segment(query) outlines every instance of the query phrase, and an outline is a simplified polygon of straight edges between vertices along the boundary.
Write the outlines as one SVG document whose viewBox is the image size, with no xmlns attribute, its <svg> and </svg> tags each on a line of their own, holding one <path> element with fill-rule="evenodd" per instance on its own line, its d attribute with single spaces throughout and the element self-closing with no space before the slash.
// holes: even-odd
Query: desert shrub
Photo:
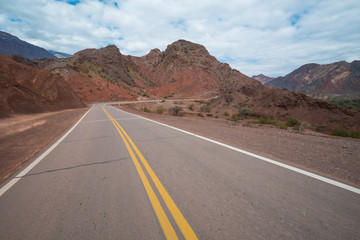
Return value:
<svg viewBox="0 0 360 240">
<path fill-rule="evenodd" d="M 264 124 L 272 125 L 277 127 L 281 129 L 285 129 L 286 131 L 287 127 L 284 123 L 283 123 L 279 121 L 271 119 L 261 117 L 259 120 L 259 123 Z"/>
<path fill-rule="evenodd" d="M 338 107 L 348 109 L 354 109 L 358 111 L 360 111 L 360 99 L 353 99 L 349 100 L 339 99 L 329 99 L 325 101 L 327 102 Z"/>
<path fill-rule="evenodd" d="M 246 107 L 243 107 L 239 112 L 240 115 L 245 117 L 246 119 L 249 115 L 250 117 L 253 113 L 251 109 Z"/>
<path fill-rule="evenodd" d="M 146 112 L 151 113 L 152 112 L 149 108 L 145 107 L 142 109 L 145 113 Z"/>
<path fill-rule="evenodd" d="M 224 114 L 224 116 L 229 116 L 230 115 L 229 112 L 225 111 Z"/>
<path fill-rule="evenodd" d="M 175 106 L 173 107 L 168 110 L 172 115 L 177 116 L 183 116 L 183 110 L 181 106 Z"/>
<path fill-rule="evenodd" d="M 214 115 L 210 113 L 209 113 L 205 116 L 212 117 Z"/>
<path fill-rule="evenodd" d="M 336 136 L 347 137 L 360 139 L 360 130 L 358 131 L 353 131 L 347 130 L 340 126 L 336 126 L 332 132 L 330 133 L 331 135 Z"/>
<path fill-rule="evenodd" d="M 163 106 L 158 106 L 156 110 L 156 111 L 158 114 L 162 114 L 163 112 Z"/>
<path fill-rule="evenodd" d="M 203 106 L 201 106 L 200 110 L 201 112 L 205 112 L 209 113 L 211 110 L 211 108 L 207 105 Z"/>
<path fill-rule="evenodd" d="M 237 115 L 233 114 L 235 115 L 232 115 L 231 119 L 230 117 L 230 121 L 234 121 L 235 122 L 240 120 L 244 120 L 243 119 L 241 116 Z"/>
<path fill-rule="evenodd" d="M 295 126 L 300 124 L 300 121 L 294 117 L 291 117 L 287 120 L 286 125 L 288 127 L 295 127 Z"/>
<path fill-rule="evenodd" d="M 188 109 L 192 111 L 194 110 L 194 104 L 190 104 L 189 106 L 188 104 Z"/>
</svg>

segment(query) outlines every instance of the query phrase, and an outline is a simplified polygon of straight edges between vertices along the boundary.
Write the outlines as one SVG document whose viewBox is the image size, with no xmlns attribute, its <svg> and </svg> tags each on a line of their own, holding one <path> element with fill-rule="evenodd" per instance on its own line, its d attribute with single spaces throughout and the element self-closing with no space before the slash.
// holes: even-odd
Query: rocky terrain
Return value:
<svg viewBox="0 0 360 240">
<path fill-rule="evenodd" d="M 17 62 L 4 55 L 0 54 L 0 87 L 1 91 L 0 100 L 0 117 L 6 117 L 13 114 L 36 113 L 48 111 L 54 111 L 69 108 L 74 108 L 85 107 L 81 100 L 71 88 L 69 84 L 61 77 L 48 71 L 41 69 L 24 65 Z"/>
<path fill-rule="evenodd" d="M 313 99 L 301 93 L 297 93 L 287 90 L 279 90 L 263 86 L 260 82 L 243 74 L 224 63 L 219 62 L 215 57 L 211 56 L 204 46 L 184 40 L 179 40 L 169 45 L 163 52 L 157 49 L 151 50 L 148 54 L 142 57 L 124 56 L 117 47 L 112 45 L 99 49 L 87 49 L 79 52 L 68 58 L 30 61 L 19 58 L 15 60 L 31 66 L 36 66 L 52 72 L 54 75 L 63 77 L 83 102 L 153 99 L 180 98 L 213 99 L 203 110 L 208 113 L 221 112 L 223 117 L 225 112 L 230 116 L 238 116 L 243 108 L 250 109 L 253 117 L 272 119 L 285 122 L 291 118 L 295 118 L 300 122 L 305 123 L 315 130 L 328 132 L 338 126 L 348 130 L 359 131 L 360 127 L 360 113 L 354 110 L 342 109 L 321 101 Z M 358 62 L 354 61 L 351 65 L 344 62 L 340 64 L 344 69 L 350 66 L 350 73 L 340 73 L 339 67 L 333 67 L 333 71 L 326 66 L 319 66 L 323 71 L 315 71 L 319 65 L 306 65 L 298 71 L 287 76 L 293 76 L 295 85 L 290 87 L 300 86 L 304 87 L 306 83 L 299 85 L 297 79 L 309 79 L 306 74 L 313 74 L 310 76 L 326 76 L 321 79 L 332 78 L 333 85 L 343 89 L 356 89 L 358 80 Z M 351 81 L 346 81 L 339 76 L 348 76 Z M 278 81 L 279 77 L 270 82 Z M 330 84 L 326 89 L 332 89 Z"/>
<path fill-rule="evenodd" d="M 253 75 L 252 78 L 257 80 L 263 84 L 264 84 L 271 81 L 275 79 L 276 78 L 266 76 L 262 74 L 258 75 Z"/>
<path fill-rule="evenodd" d="M 36 46 L 21 40 L 15 36 L 12 35 L 5 32 L 0 32 L 0 53 L 6 55 L 13 55 L 18 54 L 22 56 L 31 60 L 38 59 L 46 58 L 53 59 L 58 58 L 43 48 Z"/>
<path fill-rule="evenodd" d="M 313 64 L 306 64 L 295 70 L 284 77 L 279 77 L 269 82 L 265 83 L 265 86 L 271 86 L 279 89 L 284 88 L 303 93 L 316 98 L 343 98 L 347 99 L 360 98 L 360 61 L 354 61 L 350 63 L 343 61 L 325 65 Z"/>
</svg>

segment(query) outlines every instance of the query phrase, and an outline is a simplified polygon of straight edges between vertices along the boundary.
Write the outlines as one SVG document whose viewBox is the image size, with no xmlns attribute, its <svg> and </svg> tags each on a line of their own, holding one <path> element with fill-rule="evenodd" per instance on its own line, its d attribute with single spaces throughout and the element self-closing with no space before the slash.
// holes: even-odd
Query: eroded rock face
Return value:
<svg viewBox="0 0 360 240">
<path fill-rule="evenodd" d="M 325 126 L 329 129 L 337 125 L 356 130 L 360 128 L 360 118 L 359 113 L 355 111 L 339 109 L 333 106 L 300 93 L 295 93 L 288 90 L 279 90 L 263 86 L 260 82 L 247 76 L 232 68 L 227 63 L 221 63 L 211 56 L 204 46 L 183 40 L 179 40 L 171 44 L 163 51 L 156 49 L 151 50 L 148 54 L 142 57 L 123 56 L 117 47 L 111 46 L 100 49 L 89 49 L 81 51 L 66 59 L 38 61 L 38 65 L 64 77 L 81 99 L 87 102 L 135 99 L 142 96 L 160 98 L 171 96 L 178 98 L 211 98 L 217 96 L 217 98 L 211 102 L 210 107 L 222 112 L 237 113 L 243 107 L 251 108 L 255 116 L 261 116 L 285 121 L 292 116 L 305 121 L 315 126 Z M 311 64 L 305 67 L 306 71 L 311 72 L 319 66 Z M 357 61 L 351 65 L 356 68 Z M 356 77 L 356 70 L 352 76 Z M 303 70 L 297 73 L 302 74 Z"/>
<path fill-rule="evenodd" d="M 0 87 L 1 91 L 0 100 L 0 116 L 3 117 L 18 113 L 35 113 L 47 111 L 53 111 L 62 109 L 83 107 L 84 105 L 81 100 L 71 88 L 67 82 L 63 78 L 45 70 L 24 65 L 16 62 L 11 59 L 10 58 L 0 54 Z"/>
</svg>

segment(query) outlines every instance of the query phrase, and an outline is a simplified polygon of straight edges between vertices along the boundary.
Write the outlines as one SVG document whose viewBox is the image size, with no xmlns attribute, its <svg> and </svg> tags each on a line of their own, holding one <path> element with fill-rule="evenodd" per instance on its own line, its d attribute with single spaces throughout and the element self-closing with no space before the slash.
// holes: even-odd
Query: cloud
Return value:
<svg viewBox="0 0 360 240">
<path fill-rule="evenodd" d="M 179 39 L 186 39 L 204 45 L 216 58 L 227 62 L 233 67 L 248 75 L 263 73 L 272 76 L 284 75 L 298 67 L 309 62 L 326 63 L 343 60 L 351 61 L 360 58 L 360 23 L 357 19 L 360 13 L 360 5 L 357 0 L 337 1 L 333 0 L 323 1 L 306 0 L 302 1 L 290 0 L 250 0 L 242 1 L 230 0 L 225 3 L 215 0 L 202 1 L 178 0 L 128 0 L 78 0 L 74 1 L 60 0 L 19 0 L 17 1 L 2 1 L 0 13 L 0 28 L 24 40 L 45 48 L 71 53 L 87 48 L 99 48 L 111 44 L 116 44 L 122 53 L 138 56 L 144 55 L 154 48 L 165 49 L 167 45 Z"/>
</svg>

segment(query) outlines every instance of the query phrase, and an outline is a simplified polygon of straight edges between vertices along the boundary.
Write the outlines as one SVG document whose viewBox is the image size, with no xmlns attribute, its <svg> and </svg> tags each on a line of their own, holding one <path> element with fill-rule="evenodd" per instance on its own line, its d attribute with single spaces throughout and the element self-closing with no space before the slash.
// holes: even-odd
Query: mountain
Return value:
<svg viewBox="0 0 360 240">
<path fill-rule="evenodd" d="M 258 81 L 243 74 L 237 70 L 231 68 L 228 64 L 219 62 L 215 57 L 211 56 L 204 46 L 184 40 L 179 40 L 171 44 L 163 51 L 156 49 L 151 50 L 147 55 L 141 57 L 127 56 L 123 55 L 116 46 L 109 46 L 99 49 L 87 49 L 79 52 L 68 58 L 51 60 L 37 60 L 36 65 L 63 77 L 84 102 L 97 101 L 126 100 L 148 98 L 200 98 L 213 99 L 207 107 L 219 113 L 237 114 L 244 107 L 250 108 L 255 116 L 285 121 L 292 117 L 311 123 L 312 129 L 320 129 L 327 131 L 337 126 L 342 126 L 346 129 L 359 130 L 360 113 L 356 111 L 341 109 L 325 102 L 313 99 L 301 93 L 296 93 L 285 89 L 281 90 L 265 87 Z"/>
<path fill-rule="evenodd" d="M 137 66 L 126 56 L 122 55 L 116 46 L 111 45 L 104 48 L 98 49 L 86 49 L 78 52 L 68 58 L 57 59 L 53 60 L 41 60 L 37 61 L 40 67 L 59 75 L 63 76 L 66 81 L 71 85 L 73 89 L 81 98 L 85 102 L 107 101 L 134 100 L 143 92 L 144 86 L 149 84 L 147 80 L 141 77 L 136 70 Z"/>
<path fill-rule="evenodd" d="M 59 76 L 42 69 L 28 66 L 21 64 L 4 55 L 0 54 L 0 117 L 6 117 L 12 115 L 12 114 L 37 113 L 48 111 L 53 111 L 70 108 L 76 108 L 85 106 L 80 99 L 72 89 L 69 84 L 65 82 L 63 78 Z"/>
<path fill-rule="evenodd" d="M 70 54 L 65 53 L 52 50 L 46 50 L 49 52 L 53 55 L 58 58 L 67 58 L 71 56 Z"/>
<path fill-rule="evenodd" d="M 151 50 L 146 56 L 140 57 L 133 57 L 131 58 L 139 68 L 140 73 L 155 83 L 155 86 L 148 89 L 149 94 L 161 97 L 167 96 L 182 97 L 214 97 L 219 95 L 223 91 L 230 91 L 235 85 L 240 84 L 247 85 L 251 88 L 260 88 L 261 84 L 255 80 L 248 77 L 238 71 L 233 69 L 227 64 L 218 62 L 216 58 L 210 55 L 204 46 L 184 40 L 179 40 L 167 46 L 166 50 L 162 52 L 157 49 Z"/>
<path fill-rule="evenodd" d="M 43 48 L 36 46 L 21 40 L 18 38 L 12 35 L 5 32 L 0 32 L 0 53 L 6 55 L 13 55 L 18 54 L 22 56 L 31 60 L 38 59 L 47 58 L 52 59 L 56 59 L 56 57 L 52 54 L 47 51 Z"/>
<path fill-rule="evenodd" d="M 275 79 L 276 78 L 266 76 L 262 74 L 258 75 L 256 75 L 252 76 L 252 78 L 257 80 L 263 84 L 264 84 L 271 81 Z"/>
<path fill-rule="evenodd" d="M 271 86 L 275 88 L 284 88 L 303 93 L 316 98 L 331 98 L 335 97 L 350 98 L 360 98 L 360 61 L 354 61 L 350 63 L 342 61 L 330 64 L 322 65 L 312 63 L 304 65 L 290 73 L 284 77 L 280 77 L 273 80 L 271 82 L 265 83 L 265 86 Z"/>
</svg>

